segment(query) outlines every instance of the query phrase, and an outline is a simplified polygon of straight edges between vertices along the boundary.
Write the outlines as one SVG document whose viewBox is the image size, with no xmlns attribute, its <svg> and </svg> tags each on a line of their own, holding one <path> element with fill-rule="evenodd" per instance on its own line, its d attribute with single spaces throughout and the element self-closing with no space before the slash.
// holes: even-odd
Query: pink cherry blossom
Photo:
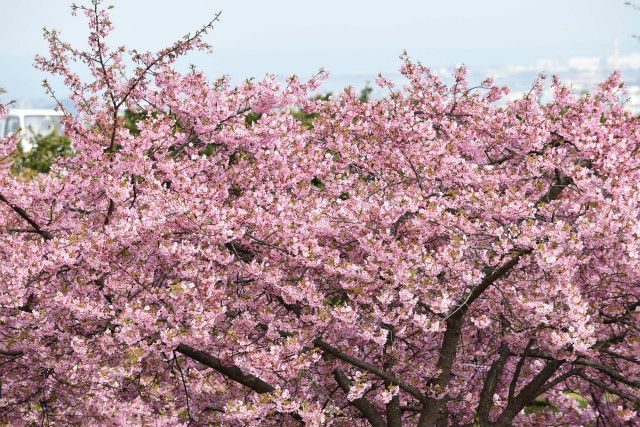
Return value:
<svg viewBox="0 0 640 427">
<path fill-rule="evenodd" d="M 389 425 L 636 425 L 640 401 L 640 286 L 639 242 L 640 224 L 640 122 L 624 108 L 624 86 L 617 72 L 590 94 L 579 95 L 552 78 L 553 100 L 542 101 L 543 78 L 535 82 L 531 91 L 513 102 L 502 99 L 508 91 L 489 80 L 470 88 L 465 67 L 455 71 L 451 85 L 423 65 L 402 56 L 403 88 L 381 77 L 386 96 L 363 103 L 352 88 L 327 99 L 312 97 L 326 77 L 324 70 L 307 82 L 294 77 L 281 84 L 272 76 L 232 86 L 226 77 L 212 82 L 196 69 L 183 74 L 173 67 L 176 60 L 190 51 L 210 49 L 204 38 L 218 18 L 160 52 L 141 52 L 108 44 L 112 23 L 100 0 L 74 9 L 89 20 L 88 51 L 69 46 L 55 30 L 44 33 L 51 51 L 36 60 L 39 68 L 65 80 L 77 113 L 65 115 L 65 130 L 73 141 L 75 156 L 58 158 L 50 172 L 28 180 L 12 174 L 8 164 L 17 136 L 0 142 L 4 167 L 0 168 L 0 334 L 0 422 L 12 425 L 50 424 L 107 425 Z M 133 133 L 124 124 L 124 109 L 147 113 Z M 294 108 L 314 116 L 309 124 L 295 119 Z"/>
</svg>

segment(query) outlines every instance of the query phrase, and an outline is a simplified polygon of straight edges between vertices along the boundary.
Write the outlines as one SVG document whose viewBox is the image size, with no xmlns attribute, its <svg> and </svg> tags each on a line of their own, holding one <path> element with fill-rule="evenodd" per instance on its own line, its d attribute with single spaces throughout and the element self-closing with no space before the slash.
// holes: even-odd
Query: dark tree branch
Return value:
<svg viewBox="0 0 640 427">
<path fill-rule="evenodd" d="M 159 52 L 153 60 L 147 64 L 139 72 L 137 77 L 130 79 L 130 83 L 127 88 L 125 93 L 116 105 L 116 109 L 123 105 L 136 88 L 142 81 L 149 71 L 167 57 L 178 56 L 182 54 L 182 50 L 195 40 L 208 32 L 212 28 L 214 23 L 219 20 L 222 12 L 218 12 L 211 20 L 210 22 L 203 26 L 191 36 L 187 35 L 181 40 L 175 43 L 174 45 Z"/>
<path fill-rule="evenodd" d="M 484 277 L 480 284 L 474 288 L 466 298 L 447 316 L 446 327 L 440 351 L 440 355 L 436 366 L 440 372 L 438 377 L 429 381 L 428 386 L 434 387 L 438 390 L 444 389 L 449 383 L 451 376 L 451 371 L 456 355 L 465 315 L 472 303 L 482 295 L 484 291 L 496 281 L 505 275 L 520 261 L 521 257 L 531 253 L 533 249 L 519 250 L 515 256 L 501 267 L 494 270 Z M 440 417 L 440 412 L 446 398 L 442 399 L 427 398 L 425 406 L 418 423 L 418 427 L 433 426 Z M 572 178 L 563 175 L 557 168 L 555 174 L 556 181 L 538 201 L 536 207 L 544 203 L 548 203 L 559 198 L 564 189 L 573 182 Z M 515 404 L 520 400 L 516 397 Z"/>
<path fill-rule="evenodd" d="M 591 377 L 581 372 L 576 375 L 588 382 L 603 390 L 620 397 L 620 398 L 631 402 L 636 405 L 640 405 L 640 399 L 622 390 L 614 388 L 599 380 Z"/>
<path fill-rule="evenodd" d="M 493 398 L 498 383 L 504 367 L 510 355 L 510 351 L 506 344 L 502 344 L 499 349 L 499 357 L 492 364 L 487 374 L 480 397 L 480 399 L 477 410 L 477 418 L 480 425 L 485 425 L 489 420 L 490 411 L 494 404 Z"/>
<path fill-rule="evenodd" d="M 593 360 L 583 357 L 579 357 L 574 360 L 562 360 L 578 365 L 595 369 L 606 375 L 613 380 L 624 384 L 634 388 L 640 388 L 640 381 L 631 379 L 618 373 L 615 368 Z M 537 349 L 529 350 L 526 354 L 535 357 L 550 360 L 555 360 L 555 358 L 548 352 Z"/>
<path fill-rule="evenodd" d="M 297 316 L 301 316 L 302 312 L 302 307 L 298 304 L 292 304 L 286 303 L 282 297 L 278 295 L 274 296 L 274 297 L 283 307 Z"/>
<path fill-rule="evenodd" d="M 400 215 L 397 219 L 392 225 L 390 229 L 390 231 L 391 235 L 397 238 L 398 237 L 398 231 L 401 225 L 405 222 L 412 218 L 418 212 L 409 211 L 407 211 Z"/>
<path fill-rule="evenodd" d="M 611 357 L 614 358 L 618 359 L 622 359 L 635 364 L 640 365 L 640 360 L 639 360 L 635 357 L 627 355 L 625 355 L 609 350 L 605 348 L 600 348 L 599 351 L 606 354 Z"/>
<path fill-rule="evenodd" d="M 524 250 L 518 252 L 514 257 L 502 266 L 492 271 L 484 277 L 482 281 L 471 292 L 446 318 L 446 327 L 439 353 L 439 357 L 436 366 L 440 373 L 438 377 L 430 381 L 427 385 L 440 390 L 444 389 L 449 383 L 451 376 L 452 367 L 455 359 L 464 321 L 464 317 L 472 303 L 481 296 L 484 291 L 499 279 L 507 274 L 520 260 L 522 256 L 531 252 L 531 250 Z M 425 427 L 434 425 L 439 416 L 440 410 L 444 404 L 444 399 L 427 398 L 427 403 L 418 423 L 418 427 Z"/>
<path fill-rule="evenodd" d="M 539 198 L 535 205 L 537 207 L 541 205 L 558 199 L 563 190 L 568 186 L 573 183 L 573 178 L 563 175 L 557 168 L 555 171 L 556 181 L 540 199 Z"/>
<path fill-rule="evenodd" d="M 402 427 L 402 413 L 401 408 L 400 395 L 397 393 L 392 396 L 391 400 L 386 403 L 385 407 L 386 411 L 387 427 Z M 383 365 L 383 369 L 388 372 L 396 363 L 395 356 L 392 351 L 396 336 L 395 329 L 393 325 L 383 323 L 382 327 L 388 331 L 387 338 L 383 348 L 383 355 L 386 359 Z M 385 381 L 385 387 L 389 387 L 391 384 L 387 381 Z"/>
<path fill-rule="evenodd" d="M 487 275 L 483 279 L 458 306 L 446 317 L 450 318 L 457 317 L 462 317 L 466 312 L 472 303 L 482 295 L 482 293 L 496 281 L 508 273 L 520 260 L 523 256 L 531 253 L 533 249 L 519 250 L 514 257 L 500 267 L 492 271 Z"/>
<path fill-rule="evenodd" d="M 513 400 L 514 395 L 518 380 L 523 366 L 527 356 L 526 357 L 527 353 L 530 349 L 534 342 L 534 340 L 530 339 L 523 353 L 518 361 L 513 375 L 512 380 L 509 386 L 507 404 L 507 406 L 510 405 Z"/>
<path fill-rule="evenodd" d="M 109 224 L 110 220 L 111 217 L 115 208 L 115 204 L 113 200 L 110 197 L 107 210 L 103 224 L 105 225 L 105 226 Z"/>
<path fill-rule="evenodd" d="M 631 379 L 618 373 L 615 368 L 581 357 L 574 361 L 575 364 L 584 366 L 592 368 L 597 370 L 611 378 L 613 380 L 617 381 L 634 388 L 640 388 L 640 381 Z"/>
<path fill-rule="evenodd" d="M 379 412 L 365 397 L 361 397 L 350 402 L 360 413 L 373 427 L 386 427 L 386 424 Z M 347 377 L 340 369 L 336 368 L 333 372 L 334 377 L 336 381 L 345 394 L 348 394 L 351 388 L 351 383 Z"/>
<path fill-rule="evenodd" d="M 458 344 L 461 336 L 463 321 L 463 315 L 467 310 L 466 306 L 453 316 L 446 319 L 446 327 L 436 367 L 440 371 L 440 375 L 426 384 L 438 391 L 442 391 L 450 381 L 452 367 L 456 356 Z M 427 400 L 418 422 L 418 427 L 430 427 L 435 425 L 440 413 L 440 409 L 444 404 L 444 399 L 440 399 L 429 397 Z"/>
<path fill-rule="evenodd" d="M 552 389 L 559 384 L 569 378 L 573 376 L 577 376 L 581 371 L 580 369 L 572 369 L 560 375 L 553 380 L 549 382 L 539 389 L 537 393 L 536 397 L 542 395 Z"/>
<path fill-rule="evenodd" d="M 386 409 L 387 423 L 388 427 L 402 427 L 402 412 L 400 404 L 400 396 L 396 393 L 392 398 L 386 405 Z"/>
<path fill-rule="evenodd" d="M 24 209 L 18 206 L 11 203 L 0 193 L 0 201 L 7 205 L 33 228 L 35 233 L 39 234 L 44 240 L 49 240 L 53 239 L 53 235 L 48 231 L 44 230 L 40 227 L 38 223 L 33 220 Z"/>
<path fill-rule="evenodd" d="M 256 376 L 250 374 L 246 374 L 236 365 L 225 366 L 221 360 L 205 352 L 197 350 L 185 344 L 179 344 L 175 351 L 203 364 L 217 371 L 228 378 L 243 385 L 260 394 L 269 393 L 275 390 L 274 387 Z"/>
<path fill-rule="evenodd" d="M 417 388 L 399 379 L 395 376 L 385 371 L 359 359 L 349 355 L 343 352 L 320 339 L 314 340 L 314 345 L 334 357 L 350 364 L 354 366 L 372 373 L 382 379 L 392 384 L 397 386 L 411 395 L 420 401 L 424 401 L 424 394 Z"/>
<path fill-rule="evenodd" d="M 511 425 L 513 420 L 517 414 L 529 404 L 538 395 L 540 390 L 551 376 L 559 369 L 563 362 L 555 360 L 550 360 L 545 365 L 541 371 L 526 385 L 522 389 L 512 401 L 510 405 L 508 405 L 499 417 L 497 421 L 498 425 Z"/>
<path fill-rule="evenodd" d="M 611 317 L 608 318 L 603 321 L 604 324 L 612 324 L 620 322 L 628 318 L 632 314 L 633 314 L 638 307 L 640 307 L 640 300 L 638 300 L 625 306 L 625 313 L 619 316 Z M 603 316 L 605 316 L 603 312 L 599 313 Z"/>
<path fill-rule="evenodd" d="M 190 398 L 187 387 L 184 375 L 175 352 L 174 350 L 173 355 L 176 365 L 179 372 L 183 388 L 185 395 L 187 410 L 187 414 L 190 421 L 195 421 L 191 414 L 190 402 Z"/>
<path fill-rule="evenodd" d="M 0 350 L 0 355 L 4 356 L 13 357 L 15 358 L 23 356 L 25 354 L 21 351 L 3 350 Z"/>
</svg>

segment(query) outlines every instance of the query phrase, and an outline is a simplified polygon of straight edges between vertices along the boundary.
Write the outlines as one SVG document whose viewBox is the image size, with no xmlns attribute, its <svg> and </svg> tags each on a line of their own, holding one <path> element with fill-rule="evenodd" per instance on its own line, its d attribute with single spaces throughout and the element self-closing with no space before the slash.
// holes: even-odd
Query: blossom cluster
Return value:
<svg viewBox="0 0 640 427">
<path fill-rule="evenodd" d="M 51 54 L 37 59 L 39 68 L 64 78 L 78 113 L 65 115 L 65 131 L 73 141 L 74 155 L 59 158 L 49 172 L 28 180 L 0 167 L 0 423 L 70 423 L 86 425 L 390 425 L 593 425 L 599 418 L 612 425 L 634 425 L 640 402 L 640 313 L 640 122 L 624 109 L 622 77 L 615 73 L 592 93 L 580 95 L 553 78 L 554 100 L 542 102 L 543 78 L 521 99 L 505 101 L 508 90 L 488 79 L 473 88 L 463 67 L 455 71 L 450 84 L 426 67 L 403 56 L 404 88 L 378 78 L 383 97 L 364 103 L 350 87 L 334 97 L 313 97 L 326 75 L 323 71 L 307 82 L 293 76 L 281 85 L 274 76 L 233 86 L 224 78 L 211 82 L 200 71 L 178 72 L 173 63 L 188 51 L 209 48 L 203 39 L 215 21 L 156 54 L 107 45 L 112 26 L 107 10 L 96 0 L 75 10 L 86 15 L 90 28 L 88 52 L 67 45 L 56 31 L 46 32 Z M 123 110 L 141 113 L 135 131 L 124 125 Z M 15 137 L 0 141 L 1 158 L 15 149 Z M 78 65 L 89 67 L 91 79 L 81 79 Z M 304 111 L 313 121 L 298 121 L 294 111 Z"/>
</svg>

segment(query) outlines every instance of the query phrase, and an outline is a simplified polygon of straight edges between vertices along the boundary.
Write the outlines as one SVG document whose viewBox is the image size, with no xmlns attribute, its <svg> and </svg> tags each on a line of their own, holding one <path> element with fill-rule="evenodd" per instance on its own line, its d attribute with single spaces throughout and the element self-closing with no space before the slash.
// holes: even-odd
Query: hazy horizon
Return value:
<svg viewBox="0 0 640 427">
<path fill-rule="evenodd" d="M 236 81 L 253 76 L 258 78 L 269 72 L 281 75 L 297 74 L 303 77 L 309 77 L 322 67 L 332 73 L 325 89 L 334 91 L 348 84 L 360 86 L 380 73 L 395 76 L 400 64 L 398 57 L 405 49 L 412 58 L 442 71 L 465 62 L 476 75 L 496 75 L 507 83 L 516 76 L 541 71 L 592 75 L 598 78 L 617 64 L 625 66 L 624 77 L 632 81 L 640 80 L 640 43 L 633 36 L 640 20 L 640 13 L 618 0 L 580 0 L 524 2 L 503 0 L 443 2 L 429 1 L 398 1 L 391 7 L 380 1 L 343 1 L 331 0 L 305 7 L 291 0 L 259 2 L 184 0 L 177 4 L 168 0 L 127 2 L 123 0 L 113 0 L 112 18 L 116 27 L 110 42 L 143 49 L 159 49 L 205 22 L 217 11 L 222 10 L 221 19 L 207 38 L 215 47 L 212 55 L 190 55 L 182 64 L 194 63 L 212 78 L 227 73 Z M 39 83 L 47 76 L 32 68 L 35 53 L 46 53 L 46 45 L 41 34 L 41 26 L 59 29 L 63 38 L 77 45 L 84 46 L 87 30 L 83 16 L 71 17 L 68 0 L 24 0 L 3 5 L 4 15 L 10 17 L 0 29 L 0 85 L 9 91 L 3 98 L 24 102 L 45 98 Z"/>
</svg>

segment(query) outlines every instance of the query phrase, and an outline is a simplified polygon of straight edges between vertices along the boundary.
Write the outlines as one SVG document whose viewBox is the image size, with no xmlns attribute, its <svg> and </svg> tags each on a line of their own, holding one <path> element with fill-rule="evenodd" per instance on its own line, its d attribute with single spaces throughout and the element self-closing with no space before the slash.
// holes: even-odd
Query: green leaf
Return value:
<svg viewBox="0 0 640 427">
<path fill-rule="evenodd" d="M 324 190 L 325 188 L 325 184 L 317 177 L 315 177 L 310 181 L 313 186 L 319 189 Z"/>
<path fill-rule="evenodd" d="M 262 117 L 262 113 L 253 112 L 249 112 L 249 113 L 245 115 L 245 126 L 250 127 Z"/>
<path fill-rule="evenodd" d="M 39 173 L 48 173 L 52 165 L 57 158 L 70 156 L 74 153 L 71 147 L 71 141 L 67 136 L 59 135 L 55 130 L 47 135 L 34 135 L 32 143 L 33 147 L 29 151 L 25 151 L 21 142 L 18 146 L 16 151 L 13 156 L 12 172 L 19 174 L 31 175 Z"/>
</svg>

